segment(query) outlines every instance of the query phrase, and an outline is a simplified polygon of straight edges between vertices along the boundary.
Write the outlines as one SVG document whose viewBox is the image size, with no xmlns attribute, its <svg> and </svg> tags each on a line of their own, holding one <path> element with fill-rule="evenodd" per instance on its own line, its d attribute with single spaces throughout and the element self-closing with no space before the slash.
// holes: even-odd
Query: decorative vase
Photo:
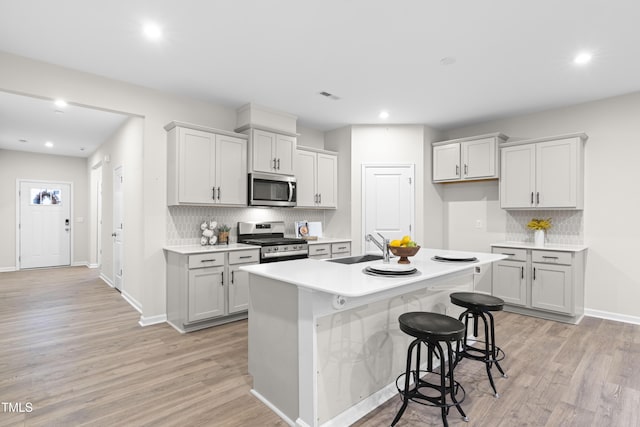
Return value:
<svg viewBox="0 0 640 427">
<path fill-rule="evenodd" d="M 539 229 L 541 230 L 535 230 L 534 233 L 534 243 L 536 247 L 543 247 L 545 243 L 545 230 Z"/>
<path fill-rule="evenodd" d="M 220 231 L 218 237 L 218 244 L 228 244 L 229 231 Z"/>
</svg>

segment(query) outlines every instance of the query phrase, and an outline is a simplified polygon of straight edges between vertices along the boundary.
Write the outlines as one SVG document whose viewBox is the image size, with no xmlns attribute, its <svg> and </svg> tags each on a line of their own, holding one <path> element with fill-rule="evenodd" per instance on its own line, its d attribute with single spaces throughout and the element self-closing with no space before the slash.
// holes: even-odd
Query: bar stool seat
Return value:
<svg viewBox="0 0 640 427">
<path fill-rule="evenodd" d="M 456 357 L 455 366 L 464 358 L 484 362 L 489 380 L 496 398 L 499 397 L 491 371 L 494 364 L 505 379 L 507 376 L 498 362 L 505 358 L 505 352 L 495 344 L 495 335 L 494 318 L 491 312 L 503 310 L 504 300 L 497 297 L 481 293 L 467 292 L 457 292 L 450 294 L 450 299 L 453 304 L 467 309 L 459 317 L 459 321 L 464 321 L 465 329 L 464 338 L 456 348 Z M 467 341 L 469 324 L 469 319 L 473 319 L 473 336 L 477 338 L 479 334 L 479 320 L 482 320 L 484 332 L 484 341 L 475 340 L 479 347 L 474 346 Z"/>
<path fill-rule="evenodd" d="M 396 380 L 396 386 L 403 403 L 390 426 L 394 426 L 400 419 L 407 407 L 409 401 L 440 408 L 444 426 L 448 426 L 447 417 L 450 407 L 455 406 L 465 421 L 469 420 L 460 405 L 466 394 L 463 387 L 454 380 L 453 369 L 455 361 L 455 354 L 452 347 L 452 343 L 459 343 L 464 336 L 466 326 L 460 321 L 452 317 L 437 313 L 425 312 L 410 312 L 399 315 L 399 326 L 402 331 L 415 338 L 408 347 L 406 369 Z M 423 343 L 428 349 L 427 370 L 421 369 L 421 347 Z M 439 372 L 433 372 L 433 352 L 441 362 Z M 415 366 L 412 370 L 413 350 L 416 350 Z M 446 354 L 443 349 L 441 342 L 446 344 Z M 449 367 L 447 372 L 445 365 L 448 359 Z M 409 384 L 412 379 L 414 384 Z"/>
</svg>

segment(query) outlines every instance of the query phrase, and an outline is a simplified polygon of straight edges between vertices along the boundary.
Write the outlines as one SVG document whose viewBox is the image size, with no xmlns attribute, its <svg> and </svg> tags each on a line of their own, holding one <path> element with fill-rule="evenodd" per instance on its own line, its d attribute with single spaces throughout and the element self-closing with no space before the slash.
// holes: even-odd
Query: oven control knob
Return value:
<svg viewBox="0 0 640 427">
<path fill-rule="evenodd" d="M 274 247 L 273 250 L 273 251 L 277 251 L 280 249 L 278 247 Z"/>
</svg>

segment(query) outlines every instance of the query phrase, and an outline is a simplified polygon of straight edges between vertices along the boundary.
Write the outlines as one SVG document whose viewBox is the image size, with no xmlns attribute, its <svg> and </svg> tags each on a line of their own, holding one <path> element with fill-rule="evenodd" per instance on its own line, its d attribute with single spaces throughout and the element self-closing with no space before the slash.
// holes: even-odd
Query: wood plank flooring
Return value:
<svg viewBox="0 0 640 427">
<path fill-rule="evenodd" d="M 139 315 L 117 293 L 98 278 L 95 269 L 71 268 L 0 273 L 0 402 L 32 404 L 32 412 L 16 413 L 0 404 L 0 426 L 285 426 L 284 422 L 250 394 L 251 380 L 247 372 L 247 322 L 242 321 L 183 335 L 164 324 L 142 328 L 138 324 Z M 498 342 L 508 355 L 502 364 L 509 375 L 507 380 L 495 375 L 500 398 L 494 399 L 482 363 L 464 360 L 456 371 L 456 378 L 468 391 L 463 407 L 471 421 L 465 424 L 453 409 L 449 417 L 450 426 L 640 426 L 640 326 L 590 318 L 575 326 L 502 312 L 496 316 Z M 411 403 L 397 426 L 441 425 L 439 410 Z M 395 397 L 357 422 L 355 426 L 388 426 L 400 405 L 400 399 Z"/>
</svg>

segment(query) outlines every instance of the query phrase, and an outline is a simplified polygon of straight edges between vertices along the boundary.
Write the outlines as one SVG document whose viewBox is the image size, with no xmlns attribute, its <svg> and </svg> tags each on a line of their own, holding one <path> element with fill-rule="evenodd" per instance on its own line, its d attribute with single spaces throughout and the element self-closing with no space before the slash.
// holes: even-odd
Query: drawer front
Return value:
<svg viewBox="0 0 640 427">
<path fill-rule="evenodd" d="M 225 254 L 224 252 L 219 252 L 217 253 L 210 253 L 202 254 L 190 255 L 188 261 L 189 269 L 209 267 L 216 266 L 224 266 Z"/>
<path fill-rule="evenodd" d="M 344 242 L 340 243 L 333 243 L 331 246 L 331 253 L 334 254 L 339 254 L 350 253 L 351 249 L 351 245 L 350 242 Z"/>
<path fill-rule="evenodd" d="M 572 264 L 572 254 L 568 252 L 549 251 L 533 250 L 532 253 L 532 262 L 553 264 L 570 265 Z"/>
<path fill-rule="evenodd" d="M 509 256 L 508 260 L 522 261 L 526 261 L 527 251 L 526 249 L 515 248 L 503 247 L 492 247 L 492 253 L 504 254 Z"/>
<path fill-rule="evenodd" d="M 309 256 L 330 256 L 331 252 L 331 245 L 329 244 L 319 244 L 317 245 L 309 245 Z"/>
<path fill-rule="evenodd" d="M 229 252 L 229 264 L 254 263 L 259 262 L 259 249 L 253 250 L 233 251 Z"/>
</svg>

